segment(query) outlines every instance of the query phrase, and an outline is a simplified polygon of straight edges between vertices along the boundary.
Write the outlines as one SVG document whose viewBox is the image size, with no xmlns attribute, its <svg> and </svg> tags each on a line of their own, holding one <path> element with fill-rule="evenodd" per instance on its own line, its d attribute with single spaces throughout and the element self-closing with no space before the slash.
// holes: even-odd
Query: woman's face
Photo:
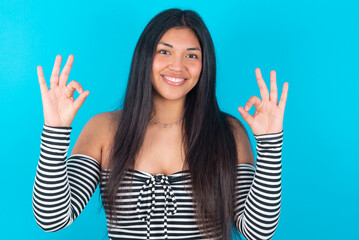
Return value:
<svg viewBox="0 0 359 240">
<path fill-rule="evenodd" d="M 202 53 L 199 42 L 194 32 L 187 28 L 171 28 L 161 38 L 157 46 L 153 61 L 152 72 L 152 85 L 154 89 L 154 97 L 157 97 L 168 100 L 184 100 L 186 95 L 198 82 L 202 67 Z"/>
</svg>

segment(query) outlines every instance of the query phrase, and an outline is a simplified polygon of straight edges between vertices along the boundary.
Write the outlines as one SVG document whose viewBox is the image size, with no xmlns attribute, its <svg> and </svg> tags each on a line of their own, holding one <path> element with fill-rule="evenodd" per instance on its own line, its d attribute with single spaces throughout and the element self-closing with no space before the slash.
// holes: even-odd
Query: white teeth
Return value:
<svg viewBox="0 0 359 240">
<path fill-rule="evenodd" d="M 162 76 L 165 78 L 169 80 L 169 81 L 176 82 L 181 82 L 185 80 L 184 78 L 174 78 L 167 76 Z"/>
</svg>

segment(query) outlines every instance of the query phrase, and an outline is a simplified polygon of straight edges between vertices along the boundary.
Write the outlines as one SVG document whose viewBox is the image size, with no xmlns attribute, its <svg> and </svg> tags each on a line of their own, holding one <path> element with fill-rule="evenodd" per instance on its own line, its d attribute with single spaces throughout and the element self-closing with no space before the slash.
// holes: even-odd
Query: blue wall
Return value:
<svg viewBox="0 0 359 240">
<path fill-rule="evenodd" d="M 98 189 L 78 219 L 69 227 L 57 233 L 45 233 L 37 226 L 32 213 L 32 190 L 40 148 L 40 136 L 43 122 L 42 105 L 36 70 L 36 65 L 42 65 L 48 85 L 56 54 L 63 55 L 63 66 L 69 54 L 74 54 L 75 58 L 69 81 L 76 80 L 91 92 L 72 124 L 71 149 L 85 123 L 95 114 L 113 110 L 119 103 L 125 89 L 132 54 L 138 37 L 149 20 L 160 11 L 172 7 L 197 10 L 204 19 L 214 39 L 218 62 L 218 74 L 217 95 L 221 108 L 242 120 L 236 108 L 244 105 L 251 95 L 260 96 L 253 69 L 259 67 L 269 87 L 269 70 L 276 70 L 280 93 L 285 80 L 289 82 L 289 90 L 284 122 L 282 210 L 279 225 L 273 239 L 358 239 L 358 233 L 353 232 L 358 224 L 358 175 L 359 160 L 354 148 L 358 133 L 358 44 L 359 22 L 357 1 L 292 1 L 224 0 L 211 2 L 186 0 L 178 1 L 101 1 L 73 1 L 64 0 L 55 2 L 39 1 L 0 1 L 0 96 L 1 116 L 2 178 L 0 232 L 0 239 L 104 239 L 106 235 L 105 213 L 100 209 Z"/>
</svg>

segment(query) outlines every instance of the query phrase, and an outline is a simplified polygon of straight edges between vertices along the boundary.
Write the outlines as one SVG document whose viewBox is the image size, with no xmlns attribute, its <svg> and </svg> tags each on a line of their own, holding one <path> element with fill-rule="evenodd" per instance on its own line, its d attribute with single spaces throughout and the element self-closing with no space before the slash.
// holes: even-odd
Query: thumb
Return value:
<svg viewBox="0 0 359 240">
<path fill-rule="evenodd" d="M 242 117 L 247 123 L 250 127 L 253 121 L 253 117 L 246 111 L 245 111 L 243 107 L 238 107 L 238 111 L 239 111 Z"/>
<path fill-rule="evenodd" d="M 86 99 L 87 97 L 90 93 L 87 89 L 86 91 L 82 92 L 75 101 L 74 103 L 74 107 L 76 110 L 77 112 L 79 109 L 82 105 Z"/>
</svg>

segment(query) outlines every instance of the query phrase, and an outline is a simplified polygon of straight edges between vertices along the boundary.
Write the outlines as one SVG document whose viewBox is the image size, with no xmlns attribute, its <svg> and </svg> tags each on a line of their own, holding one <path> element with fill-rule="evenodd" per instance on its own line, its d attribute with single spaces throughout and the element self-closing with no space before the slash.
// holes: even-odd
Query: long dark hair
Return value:
<svg viewBox="0 0 359 240">
<path fill-rule="evenodd" d="M 110 220 L 115 222 L 116 216 L 115 206 L 117 193 L 126 170 L 134 167 L 135 160 L 141 147 L 150 118 L 152 107 L 152 90 L 151 79 L 153 59 L 157 44 L 164 33 L 171 28 L 179 27 L 191 29 L 196 35 L 200 43 L 202 51 L 202 71 L 198 83 L 186 96 L 183 122 L 182 123 L 183 141 L 185 152 L 185 163 L 188 167 L 191 175 L 193 197 L 196 204 L 196 218 L 201 231 L 208 237 L 214 238 L 231 239 L 231 223 L 233 222 L 234 208 L 233 202 L 234 196 L 236 175 L 237 151 L 232 127 L 228 119 L 230 115 L 220 111 L 215 94 L 216 70 L 216 62 L 213 42 L 209 32 L 201 17 L 195 11 L 175 9 L 169 9 L 158 14 L 146 26 L 139 39 L 134 52 L 122 111 L 118 118 L 118 128 L 113 140 L 113 145 L 109 163 L 111 171 L 103 196 L 108 208 Z"/>
</svg>

